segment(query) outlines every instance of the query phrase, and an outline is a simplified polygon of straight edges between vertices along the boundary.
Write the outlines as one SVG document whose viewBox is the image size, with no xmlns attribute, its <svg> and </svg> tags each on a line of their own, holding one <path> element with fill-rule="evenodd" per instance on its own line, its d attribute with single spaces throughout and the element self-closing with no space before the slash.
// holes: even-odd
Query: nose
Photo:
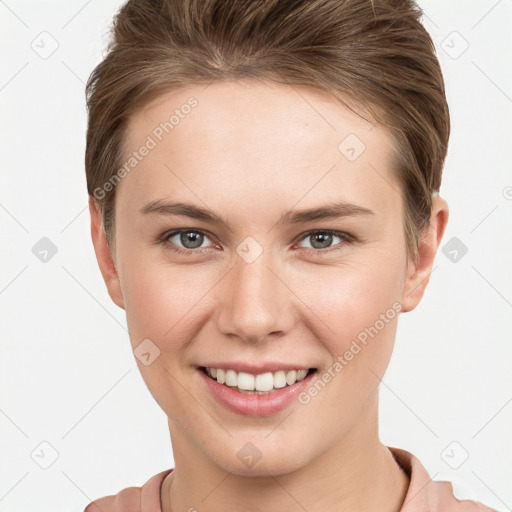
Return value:
<svg viewBox="0 0 512 512">
<path fill-rule="evenodd" d="M 272 260 L 271 251 L 264 251 L 254 261 L 250 262 L 239 256 L 235 255 L 233 267 L 224 280 L 218 298 L 217 321 L 218 329 L 225 335 L 239 338 L 248 343 L 256 344 L 260 343 L 270 336 L 281 336 L 290 331 L 297 321 L 298 310 L 296 306 L 297 299 L 287 284 L 283 271 L 275 270 L 279 268 Z"/>
</svg>

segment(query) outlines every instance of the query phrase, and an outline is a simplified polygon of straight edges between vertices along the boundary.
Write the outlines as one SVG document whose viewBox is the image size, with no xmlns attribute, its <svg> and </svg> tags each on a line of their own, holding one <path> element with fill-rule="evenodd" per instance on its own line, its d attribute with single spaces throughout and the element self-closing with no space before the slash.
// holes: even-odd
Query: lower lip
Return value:
<svg viewBox="0 0 512 512">
<path fill-rule="evenodd" d="M 211 378 L 202 370 L 198 368 L 198 371 L 204 383 L 218 401 L 220 403 L 230 410 L 236 413 L 254 417 L 261 417 L 270 416 L 281 411 L 290 405 L 302 391 L 309 386 L 312 379 L 317 372 L 310 373 L 301 381 L 295 383 L 295 384 L 278 389 L 267 394 L 249 394 L 240 392 L 222 384 Z"/>
</svg>

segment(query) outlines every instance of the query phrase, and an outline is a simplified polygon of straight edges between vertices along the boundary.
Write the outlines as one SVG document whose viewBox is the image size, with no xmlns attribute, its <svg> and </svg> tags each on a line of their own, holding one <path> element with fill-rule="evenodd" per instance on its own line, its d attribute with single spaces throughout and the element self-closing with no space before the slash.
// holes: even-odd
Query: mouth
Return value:
<svg viewBox="0 0 512 512">
<path fill-rule="evenodd" d="M 210 379 L 241 394 L 258 395 L 267 395 L 275 393 L 282 389 L 291 387 L 305 379 L 312 374 L 318 372 L 317 368 L 290 370 L 279 370 L 272 372 L 268 372 L 257 374 L 253 374 L 245 372 L 238 372 L 232 369 L 213 368 L 201 366 L 197 368 Z"/>
<path fill-rule="evenodd" d="M 296 370 L 289 365 L 284 369 L 268 364 L 261 369 L 259 374 L 245 372 L 227 368 L 197 366 L 196 370 L 207 394 L 213 397 L 217 403 L 235 414 L 250 417 L 268 417 L 280 413 L 293 404 L 304 390 L 311 386 L 318 372 L 318 368 L 300 368 Z M 250 369 L 249 363 L 240 363 L 236 365 L 245 369 Z"/>
</svg>

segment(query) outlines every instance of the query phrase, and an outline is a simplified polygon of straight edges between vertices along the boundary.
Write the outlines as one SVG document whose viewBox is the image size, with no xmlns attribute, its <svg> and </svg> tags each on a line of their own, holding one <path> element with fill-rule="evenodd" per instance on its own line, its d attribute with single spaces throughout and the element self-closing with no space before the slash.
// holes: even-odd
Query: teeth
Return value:
<svg viewBox="0 0 512 512">
<path fill-rule="evenodd" d="M 287 384 L 286 376 L 286 372 L 281 370 L 274 373 L 274 387 L 277 388 L 282 388 L 286 386 Z"/>
<path fill-rule="evenodd" d="M 286 381 L 288 385 L 290 385 L 297 381 L 297 371 L 293 370 L 290 370 L 286 375 Z"/>
<path fill-rule="evenodd" d="M 238 385 L 238 381 L 237 374 L 234 370 L 228 369 L 225 374 L 225 385 L 230 386 L 236 386 Z"/>
<path fill-rule="evenodd" d="M 258 391 L 268 391 L 272 390 L 274 386 L 274 382 L 273 375 L 270 371 L 266 373 L 257 375 L 255 378 L 255 384 L 254 389 Z"/>
<path fill-rule="evenodd" d="M 207 374 L 221 384 L 231 387 L 235 387 L 242 392 L 268 392 L 274 389 L 279 389 L 293 384 L 304 379 L 309 371 L 304 369 L 286 371 L 280 370 L 273 373 L 267 372 L 262 374 L 254 375 L 244 372 L 237 372 L 231 369 L 226 370 L 213 368 L 206 368 Z"/>
<path fill-rule="evenodd" d="M 306 376 L 308 372 L 308 370 L 298 370 L 297 373 L 297 377 L 296 377 L 298 381 L 299 381 L 303 380 Z"/>
<path fill-rule="evenodd" d="M 255 389 L 255 379 L 254 375 L 242 372 L 240 372 L 235 382 L 234 386 L 238 386 L 239 389 L 244 390 L 251 391 Z"/>
</svg>

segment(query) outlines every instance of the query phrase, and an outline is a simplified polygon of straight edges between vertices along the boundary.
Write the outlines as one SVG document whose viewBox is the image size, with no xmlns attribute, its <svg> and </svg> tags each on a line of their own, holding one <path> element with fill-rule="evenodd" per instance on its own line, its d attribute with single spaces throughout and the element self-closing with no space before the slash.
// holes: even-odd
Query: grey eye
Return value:
<svg viewBox="0 0 512 512">
<path fill-rule="evenodd" d="M 167 240 L 171 242 L 176 244 L 176 241 L 171 239 L 178 237 L 179 242 L 178 247 L 182 246 L 183 248 L 188 249 L 196 249 L 202 246 L 205 238 L 207 238 L 204 234 L 198 231 L 184 230 L 184 231 L 173 233 L 168 236 Z"/>
<path fill-rule="evenodd" d="M 344 240 L 339 236 L 334 233 L 327 231 L 321 231 L 317 231 L 306 234 L 303 240 L 311 240 L 311 247 L 306 248 L 319 249 L 323 249 L 330 248 L 333 242 L 333 238 L 337 238 L 342 241 Z"/>
</svg>

